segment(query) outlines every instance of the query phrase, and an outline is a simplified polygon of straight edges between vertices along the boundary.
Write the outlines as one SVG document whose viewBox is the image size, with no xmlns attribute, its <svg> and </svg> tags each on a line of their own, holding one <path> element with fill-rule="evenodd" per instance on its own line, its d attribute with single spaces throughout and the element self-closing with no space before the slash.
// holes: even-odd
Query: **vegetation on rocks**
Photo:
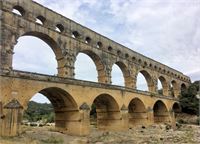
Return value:
<svg viewBox="0 0 200 144">
<path fill-rule="evenodd" d="M 28 108 L 27 109 L 24 113 L 23 118 L 24 120 L 28 120 L 29 122 L 33 122 L 42 121 L 47 123 L 51 123 L 54 122 L 54 117 L 55 117 L 54 113 L 54 109 L 52 105 L 52 104 L 45 103 L 41 104 L 43 103 L 39 103 L 32 101 L 31 100 L 28 104 Z"/>
<path fill-rule="evenodd" d="M 182 112 L 189 114 L 198 115 L 199 111 L 199 102 L 197 98 L 196 97 L 197 94 L 199 90 L 199 81 L 196 81 L 190 85 L 188 89 L 184 90 L 182 90 L 182 93 L 180 97 L 180 103 L 182 108 Z"/>
</svg>

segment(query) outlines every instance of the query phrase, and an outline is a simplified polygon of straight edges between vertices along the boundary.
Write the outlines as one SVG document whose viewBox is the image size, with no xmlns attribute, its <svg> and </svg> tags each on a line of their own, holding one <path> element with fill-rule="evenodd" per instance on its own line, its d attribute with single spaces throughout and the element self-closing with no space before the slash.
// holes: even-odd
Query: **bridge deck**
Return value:
<svg viewBox="0 0 200 144">
<path fill-rule="evenodd" d="M 22 71 L 18 70 L 14 70 L 7 74 L 0 72 L 0 76 L 16 78 L 32 80 L 47 82 L 59 83 L 66 84 L 74 85 L 87 86 L 91 87 L 107 89 L 118 90 L 123 91 L 136 93 L 148 96 L 161 98 L 164 99 L 174 100 L 178 100 L 178 99 L 173 97 L 161 95 L 157 93 L 152 93 L 147 91 L 137 90 L 139 89 L 130 88 L 122 86 L 106 84 L 97 82 L 93 82 L 89 81 L 81 80 L 70 78 L 66 78 L 60 77 L 53 75 L 42 74 L 38 73 Z"/>
</svg>

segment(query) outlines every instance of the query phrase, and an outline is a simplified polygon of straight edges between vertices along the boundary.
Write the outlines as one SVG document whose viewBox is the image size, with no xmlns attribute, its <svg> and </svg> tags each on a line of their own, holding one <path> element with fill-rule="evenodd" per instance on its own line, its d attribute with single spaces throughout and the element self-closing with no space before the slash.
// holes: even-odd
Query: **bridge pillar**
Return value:
<svg viewBox="0 0 200 144">
<path fill-rule="evenodd" d="M 147 111 L 147 125 L 150 125 L 154 123 L 154 114 L 153 109 L 149 107 Z"/>
<path fill-rule="evenodd" d="M 23 109 L 20 103 L 15 99 L 13 99 L 13 100 L 9 102 L 9 103 L 4 106 L 4 110 L 2 115 L 1 116 L 0 125 L 1 127 L 0 136 L 16 136 L 20 134 L 21 132 L 21 123 L 22 113 L 22 109 Z"/>
<path fill-rule="evenodd" d="M 172 110 L 170 110 L 170 119 L 172 128 L 175 129 L 176 127 L 176 123 L 175 112 Z"/>
</svg>

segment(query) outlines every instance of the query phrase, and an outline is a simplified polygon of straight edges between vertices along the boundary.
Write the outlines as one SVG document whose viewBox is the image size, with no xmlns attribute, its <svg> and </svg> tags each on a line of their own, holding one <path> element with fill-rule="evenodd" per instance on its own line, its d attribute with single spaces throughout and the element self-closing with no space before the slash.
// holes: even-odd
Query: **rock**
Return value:
<svg viewBox="0 0 200 144">
<path fill-rule="evenodd" d="M 165 129 L 166 130 L 168 130 L 172 128 L 172 126 L 168 124 L 166 124 Z"/>
<path fill-rule="evenodd" d="M 147 127 L 143 126 L 141 127 L 144 129 Z"/>
</svg>

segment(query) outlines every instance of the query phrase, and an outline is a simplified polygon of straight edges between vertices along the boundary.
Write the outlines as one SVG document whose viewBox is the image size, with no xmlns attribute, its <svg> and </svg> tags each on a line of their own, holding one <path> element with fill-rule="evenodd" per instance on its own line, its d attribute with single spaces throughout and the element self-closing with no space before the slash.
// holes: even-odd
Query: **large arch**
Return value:
<svg viewBox="0 0 200 144">
<path fill-rule="evenodd" d="M 55 115 L 55 129 L 58 131 L 60 131 L 68 133 L 73 133 L 74 127 L 73 129 L 74 118 L 78 119 L 79 117 L 79 111 L 78 106 L 74 99 L 73 98 L 69 93 L 62 89 L 57 87 L 48 87 L 50 88 L 45 88 L 37 92 L 45 96 L 51 103 L 54 109 Z M 27 105 L 26 108 L 28 105 L 28 100 L 25 105 Z"/>
<path fill-rule="evenodd" d="M 101 94 L 94 99 L 93 104 L 94 104 L 96 108 L 97 122 L 97 128 L 102 130 L 109 129 L 111 130 L 118 129 L 118 125 L 120 124 L 120 111 L 119 106 L 117 102 L 113 97 L 108 94 Z"/>
<path fill-rule="evenodd" d="M 148 87 L 148 91 L 150 92 L 154 92 L 155 90 L 155 84 L 154 84 L 152 76 L 145 70 L 141 70 L 137 72 L 139 73 L 137 75 L 140 73 L 143 75 L 147 83 Z M 137 83 L 137 79 L 136 82 Z M 138 84 L 136 84 L 136 85 L 137 85 Z"/>
<path fill-rule="evenodd" d="M 133 81 L 130 77 L 130 71 L 129 71 L 127 66 L 122 62 L 120 61 L 118 61 L 114 63 L 112 67 L 113 67 L 115 63 L 121 70 L 123 75 L 124 81 L 124 86 L 127 87 L 132 87 L 131 84 L 132 82 L 133 84 L 132 80 Z"/>
<path fill-rule="evenodd" d="M 168 96 L 168 85 L 166 80 L 163 76 L 159 76 L 159 78 L 158 78 L 161 83 L 162 87 L 162 95 L 167 96 Z"/>
<path fill-rule="evenodd" d="M 177 97 L 179 94 L 178 83 L 174 80 L 172 80 L 170 85 L 171 89 L 170 87 L 171 91 L 171 96 L 173 97 Z"/>
<path fill-rule="evenodd" d="M 46 43 L 52 50 L 54 52 L 57 63 L 57 66 L 58 72 L 57 72 L 59 76 L 63 76 L 65 75 L 63 70 L 64 66 L 62 50 L 61 49 L 57 43 L 53 38 L 46 34 L 40 32 L 34 31 L 28 31 L 30 32 L 26 32 L 19 36 L 18 38 L 25 36 L 32 36 L 40 39 Z M 39 51 L 38 52 L 39 54 Z M 13 58 L 12 59 L 13 61 Z"/>
<path fill-rule="evenodd" d="M 77 54 L 77 57 L 79 53 L 81 53 L 85 54 L 91 58 L 94 63 L 95 64 L 98 76 L 98 82 L 103 83 L 107 83 L 106 73 L 105 71 L 105 67 L 103 62 L 99 56 L 95 53 L 89 50 L 81 50 L 83 51 L 79 51 Z"/>
<path fill-rule="evenodd" d="M 166 105 L 161 100 L 157 100 L 159 101 L 156 101 L 153 107 L 154 121 L 154 123 L 166 123 L 170 122 L 170 118 L 169 111 L 167 109 Z"/>
<path fill-rule="evenodd" d="M 128 106 L 129 116 L 129 127 L 131 127 L 131 128 L 135 126 L 136 125 L 141 124 L 145 125 L 147 122 L 148 118 L 146 108 L 144 103 L 138 98 L 135 98 L 131 100 Z"/>
</svg>

